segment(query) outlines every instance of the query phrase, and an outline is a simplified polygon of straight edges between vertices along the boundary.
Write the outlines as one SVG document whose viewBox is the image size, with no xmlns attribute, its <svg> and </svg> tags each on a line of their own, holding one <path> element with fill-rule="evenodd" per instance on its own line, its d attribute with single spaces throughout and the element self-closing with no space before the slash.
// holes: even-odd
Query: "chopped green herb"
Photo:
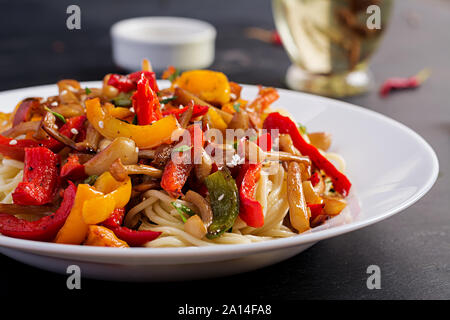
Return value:
<svg viewBox="0 0 450 320">
<path fill-rule="evenodd" d="M 249 139 L 251 141 L 256 141 L 257 140 L 257 136 L 250 136 Z"/>
<path fill-rule="evenodd" d="M 170 203 L 178 212 L 180 215 L 183 222 L 186 222 L 186 217 L 184 216 L 185 214 L 190 217 L 191 217 L 196 214 L 198 214 L 195 211 L 188 207 L 183 204 L 182 204 L 178 202 L 174 201 Z"/>
<path fill-rule="evenodd" d="M 84 184 L 88 184 L 92 186 L 96 181 L 98 177 L 97 175 L 92 175 L 90 176 L 83 181 Z"/>
<path fill-rule="evenodd" d="M 173 149 L 174 152 L 184 152 L 189 150 L 193 147 L 192 146 L 182 145 Z"/>
<path fill-rule="evenodd" d="M 237 102 L 233 104 L 233 107 L 236 112 L 240 112 L 241 103 L 239 102 Z"/>
<path fill-rule="evenodd" d="M 178 68 L 176 68 L 174 72 L 168 77 L 168 79 L 170 82 L 174 82 L 176 78 L 180 75 L 180 72 Z"/>
<path fill-rule="evenodd" d="M 302 125 L 301 123 L 297 123 L 298 128 L 301 134 L 307 134 L 307 130 L 306 126 Z"/>
<path fill-rule="evenodd" d="M 132 101 L 131 99 L 132 93 L 127 93 L 121 92 L 118 96 L 112 99 L 112 103 L 113 102 L 115 106 L 124 107 L 129 107 L 132 105 Z"/>
<path fill-rule="evenodd" d="M 169 102 L 174 100 L 177 99 L 177 96 L 173 96 L 171 97 L 167 97 L 160 100 L 161 105 L 162 104 L 166 104 L 169 103 Z"/>
<path fill-rule="evenodd" d="M 63 115 L 60 114 L 54 111 L 53 111 L 47 107 L 44 107 L 45 110 L 52 113 L 54 116 L 64 123 L 66 123 L 66 120 Z"/>
<path fill-rule="evenodd" d="M 132 124 L 137 125 L 138 124 L 138 120 L 137 115 L 135 115 L 132 121 Z"/>
<path fill-rule="evenodd" d="M 190 217 L 196 214 L 193 210 L 186 206 L 180 203 L 173 201 L 175 202 L 171 202 L 171 204 L 177 211 L 181 217 L 184 223 L 187 221 L 186 217 L 183 215 L 185 214 Z"/>
<path fill-rule="evenodd" d="M 87 87 L 86 86 L 85 91 L 86 95 L 88 95 L 92 93 L 92 91 Z"/>
</svg>

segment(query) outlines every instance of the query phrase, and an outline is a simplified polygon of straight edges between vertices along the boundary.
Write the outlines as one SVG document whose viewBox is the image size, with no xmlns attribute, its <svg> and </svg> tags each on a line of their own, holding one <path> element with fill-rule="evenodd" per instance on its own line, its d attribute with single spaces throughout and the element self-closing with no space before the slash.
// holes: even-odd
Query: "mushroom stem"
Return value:
<svg viewBox="0 0 450 320">
<path fill-rule="evenodd" d="M 213 214 L 212 209 L 209 203 L 206 199 L 196 192 L 189 190 L 186 194 L 184 198 L 186 201 L 190 202 L 196 206 L 199 210 L 202 218 L 202 220 L 206 228 L 212 223 L 213 218 Z"/>
<path fill-rule="evenodd" d="M 162 175 L 162 170 L 160 170 L 151 166 L 140 164 L 127 165 L 123 165 L 119 157 L 111 165 L 109 169 L 110 173 L 116 180 L 120 181 L 124 181 L 128 175 L 138 174 L 142 174 L 154 178 L 160 178 Z"/>
</svg>

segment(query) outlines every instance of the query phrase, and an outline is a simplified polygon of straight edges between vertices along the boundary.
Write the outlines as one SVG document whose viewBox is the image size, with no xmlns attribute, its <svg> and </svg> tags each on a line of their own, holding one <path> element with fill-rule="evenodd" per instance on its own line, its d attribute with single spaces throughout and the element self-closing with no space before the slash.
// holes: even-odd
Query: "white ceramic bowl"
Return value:
<svg viewBox="0 0 450 320">
<path fill-rule="evenodd" d="M 125 69 L 132 71 L 140 70 L 141 63 L 142 59 L 146 58 L 150 60 L 153 67 L 156 71 L 164 70 L 167 66 L 172 65 L 183 70 L 207 68 L 212 64 L 214 59 L 216 31 L 212 25 L 206 22 L 193 19 L 177 17 L 142 17 L 124 20 L 116 23 L 111 27 L 113 58 L 116 64 Z"/>
<path fill-rule="evenodd" d="M 346 173 L 353 184 L 352 190 L 348 199 L 348 207 L 338 216 L 328 221 L 324 225 L 293 237 L 251 244 L 177 248 L 131 248 L 127 249 L 65 245 L 24 240 L 0 236 L 0 252 L 15 259 L 43 269 L 64 273 L 68 265 L 75 264 L 79 266 L 84 277 L 130 281 L 175 281 L 229 275 L 252 270 L 273 264 L 298 254 L 318 241 L 356 230 L 387 218 L 411 205 L 422 197 L 434 185 L 438 172 L 438 161 L 432 148 L 417 134 L 400 123 L 378 113 L 340 101 L 287 90 L 279 90 L 280 98 L 273 107 L 284 107 L 311 131 L 327 131 L 333 135 L 332 151 L 338 152 L 346 159 L 347 165 Z M 0 93 L 2 106 L 10 106 L 0 111 L 10 111 L 18 100 L 31 96 L 49 96 L 57 93 L 56 85 L 50 85 L 9 91 Z M 245 85 L 241 96 L 247 99 L 253 98 L 259 89 L 255 86 Z M 101 87 L 99 82 L 81 84 L 91 87 Z M 160 88 L 169 87 L 169 82 L 159 82 Z M 403 223 L 409 224 L 406 215 Z"/>
</svg>

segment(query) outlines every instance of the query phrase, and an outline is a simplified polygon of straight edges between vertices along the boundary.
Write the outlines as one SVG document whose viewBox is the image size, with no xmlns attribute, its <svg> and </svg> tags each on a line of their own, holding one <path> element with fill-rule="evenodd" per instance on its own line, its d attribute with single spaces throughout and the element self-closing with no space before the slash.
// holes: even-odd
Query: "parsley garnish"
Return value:
<svg viewBox="0 0 450 320">
<path fill-rule="evenodd" d="M 53 111 L 47 107 L 44 107 L 45 110 L 51 113 L 57 118 L 64 123 L 66 123 L 66 120 L 63 115 L 60 114 L 54 111 Z"/>
<path fill-rule="evenodd" d="M 86 86 L 85 91 L 86 95 L 88 95 L 93 92 L 87 87 Z"/>
<path fill-rule="evenodd" d="M 128 107 L 132 105 L 132 102 L 131 97 L 132 93 L 127 93 L 121 92 L 118 96 L 112 99 L 112 103 L 113 102 L 115 106 L 126 107 Z"/>
<path fill-rule="evenodd" d="M 307 130 L 306 126 L 302 125 L 301 123 L 297 123 L 298 128 L 301 134 L 307 134 Z"/>
<path fill-rule="evenodd" d="M 161 99 L 160 102 L 161 104 L 165 104 L 169 103 L 169 102 L 174 100 L 177 99 L 177 96 L 171 96 L 173 97 L 169 97 Z"/>
<path fill-rule="evenodd" d="M 177 211 L 185 224 L 186 220 L 187 221 L 186 217 L 183 215 L 185 214 L 189 216 L 192 216 L 196 214 L 193 210 L 186 206 L 180 203 L 173 201 L 175 202 L 171 202 L 171 204 Z"/>
<path fill-rule="evenodd" d="M 96 181 L 98 177 L 97 175 L 92 175 L 90 176 L 83 181 L 84 184 L 88 184 L 92 186 Z"/>
<path fill-rule="evenodd" d="M 241 103 L 239 102 L 237 102 L 233 104 L 233 107 L 236 112 L 240 112 Z"/>
<path fill-rule="evenodd" d="M 178 68 L 176 68 L 174 72 L 168 77 L 168 79 L 170 82 L 174 82 L 176 78 L 180 75 L 180 72 Z"/>
</svg>

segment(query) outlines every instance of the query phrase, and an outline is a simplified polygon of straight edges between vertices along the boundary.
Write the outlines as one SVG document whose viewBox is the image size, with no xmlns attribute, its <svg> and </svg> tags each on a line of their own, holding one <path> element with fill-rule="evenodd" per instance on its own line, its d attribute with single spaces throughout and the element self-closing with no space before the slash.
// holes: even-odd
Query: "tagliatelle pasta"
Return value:
<svg viewBox="0 0 450 320">
<path fill-rule="evenodd" d="M 277 89 L 260 87 L 258 95 L 248 102 L 241 94 L 241 87 L 219 72 L 204 70 L 187 71 L 179 75 L 173 67 L 163 73 L 173 83 L 167 88 L 159 88 L 155 75 L 145 61 L 143 70 L 127 75 L 105 75 L 102 88 L 84 88 L 75 80 L 58 81 L 59 95 L 46 98 L 28 98 L 18 104 L 0 137 L 0 233 L 7 236 L 69 244 L 118 247 L 141 246 L 156 248 L 252 243 L 293 236 L 321 224 L 344 210 L 351 183 L 344 174 L 345 161 L 339 154 L 326 151 L 332 141 L 330 135 L 323 133 L 309 133 L 305 127 L 297 124 L 291 115 L 281 110 L 271 111 L 271 104 L 278 99 Z"/>
</svg>

